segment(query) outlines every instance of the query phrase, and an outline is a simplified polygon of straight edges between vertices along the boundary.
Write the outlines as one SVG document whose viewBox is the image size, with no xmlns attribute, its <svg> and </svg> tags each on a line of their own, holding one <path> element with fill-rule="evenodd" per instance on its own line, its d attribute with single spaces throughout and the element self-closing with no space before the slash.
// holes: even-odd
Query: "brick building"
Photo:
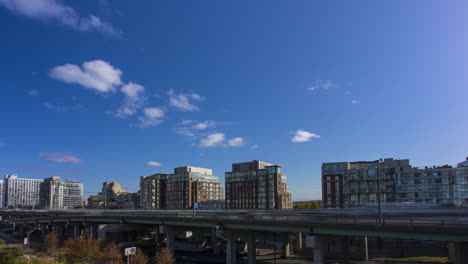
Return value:
<svg viewBox="0 0 468 264">
<path fill-rule="evenodd" d="M 218 176 L 212 175 L 212 170 L 204 168 L 186 166 L 184 167 L 175 168 L 173 174 L 158 174 L 141 177 L 140 185 L 141 199 L 141 207 L 147 209 L 188 209 L 193 208 L 194 204 L 206 201 L 223 199 L 223 191 Z"/>
<path fill-rule="evenodd" d="M 291 198 L 291 194 L 287 182 L 287 175 L 281 172 L 281 166 L 270 164 L 262 161 L 254 160 L 255 161 L 232 164 L 232 171 L 225 173 L 226 186 L 225 189 L 226 193 L 225 206 L 226 209 L 293 209 Z"/>
</svg>

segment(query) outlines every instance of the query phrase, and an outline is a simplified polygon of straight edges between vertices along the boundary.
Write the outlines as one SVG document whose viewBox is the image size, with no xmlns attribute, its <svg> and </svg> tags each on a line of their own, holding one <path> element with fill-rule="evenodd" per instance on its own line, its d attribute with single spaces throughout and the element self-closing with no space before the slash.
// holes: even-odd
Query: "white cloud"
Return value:
<svg viewBox="0 0 468 264">
<path fill-rule="evenodd" d="M 194 137 L 201 134 L 206 134 L 210 132 L 206 131 L 210 128 L 214 128 L 219 124 L 215 121 L 211 120 L 206 120 L 202 122 L 195 121 L 191 120 L 183 120 L 175 129 L 176 133 L 186 136 Z"/>
<path fill-rule="evenodd" d="M 210 147 L 239 147 L 244 145 L 244 139 L 240 137 L 233 138 L 229 140 L 226 143 L 226 139 L 224 134 L 222 133 L 215 133 L 207 136 L 207 137 L 200 140 L 200 147 L 205 147 L 203 148 Z"/>
<path fill-rule="evenodd" d="M 197 106 L 192 102 L 195 101 L 202 101 L 203 99 L 201 96 L 195 93 L 189 94 L 176 94 L 174 90 L 170 90 L 168 93 L 170 98 L 169 99 L 169 104 L 174 107 L 182 111 L 194 111 L 199 110 L 198 106 Z"/>
<path fill-rule="evenodd" d="M 77 65 L 71 64 L 67 64 L 53 68 L 50 72 L 50 77 L 67 83 L 75 83 L 87 88 L 95 90 L 102 93 L 114 92 L 117 86 L 122 84 L 121 78 L 122 72 L 107 62 L 99 60 L 90 61 L 84 62 L 82 68 Z"/>
<path fill-rule="evenodd" d="M 211 147 L 222 146 L 224 143 L 225 139 L 225 135 L 222 133 L 213 133 L 215 134 L 208 135 L 206 138 L 202 139 L 201 138 L 200 145 L 202 147 Z"/>
<path fill-rule="evenodd" d="M 40 95 L 40 91 L 37 89 L 31 89 L 28 94 L 31 96 L 38 96 Z"/>
<path fill-rule="evenodd" d="M 297 143 L 310 141 L 313 138 L 320 138 L 320 136 L 316 134 L 308 132 L 308 131 L 301 130 L 297 130 L 295 133 L 295 135 L 292 139 L 292 142 Z"/>
<path fill-rule="evenodd" d="M 144 92 L 144 87 L 138 84 L 130 82 L 122 87 L 121 91 L 125 96 L 125 101 L 123 105 L 116 111 L 115 115 L 120 118 L 125 118 L 129 116 L 135 115 L 138 110 L 146 104 L 147 98 L 143 96 Z"/>
<path fill-rule="evenodd" d="M 313 85 L 306 90 L 313 91 L 315 91 L 319 89 L 327 90 L 336 86 L 333 82 L 329 81 L 325 81 L 317 80 L 319 81 L 315 81 Z"/>
<path fill-rule="evenodd" d="M 249 148 L 251 149 L 256 149 L 260 146 L 256 145 L 254 145 Z"/>
<path fill-rule="evenodd" d="M 68 163 L 72 164 L 81 163 L 82 161 L 81 159 L 77 157 L 72 154 L 68 153 L 61 153 L 57 152 L 53 153 L 48 153 L 42 152 L 38 154 L 43 158 L 46 160 L 58 163 Z"/>
<path fill-rule="evenodd" d="M 81 31 L 96 31 L 111 35 L 118 35 L 119 33 L 111 24 L 102 21 L 100 18 L 93 15 L 85 16 L 81 16 L 71 7 L 64 5 L 58 0 L 0 0 L 0 5 L 5 7 L 14 13 L 20 15 L 45 22 L 55 22 L 72 28 Z"/>
<path fill-rule="evenodd" d="M 358 100 L 352 100 L 352 104 L 358 104 L 361 102 Z"/>
<path fill-rule="evenodd" d="M 160 167 L 161 165 L 161 163 L 154 161 L 150 161 L 146 163 L 146 166 L 151 167 Z"/>
<path fill-rule="evenodd" d="M 144 116 L 138 118 L 140 122 L 139 125 L 142 128 L 159 125 L 162 121 L 160 119 L 165 116 L 165 112 L 162 108 L 156 107 L 150 107 L 144 109 Z"/>
<path fill-rule="evenodd" d="M 228 146 L 235 147 L 239 147 L 244 145 L 244 141 L 243 138 L 239 137 L 238 137 L 228 140 Z"/>
</svg>

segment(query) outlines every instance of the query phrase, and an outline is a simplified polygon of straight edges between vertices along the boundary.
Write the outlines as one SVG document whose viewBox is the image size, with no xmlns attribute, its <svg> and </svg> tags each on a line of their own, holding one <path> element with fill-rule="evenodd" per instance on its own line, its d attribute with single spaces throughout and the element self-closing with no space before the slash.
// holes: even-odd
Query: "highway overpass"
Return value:
<svg viewBox="0 0 468 264">
<path fill-rule="evenodd" d="M 314 245 L 314 263 L 323 263 L 323 243 L 322 238 L 329 236 L 340 237 L 349 237 L 396 238 L 408 240 L 435 241 L 450 242 L 451 257 L 455 263 L 468 263 L 466 246 L 468 242 L 468 211 L 463 209 L 451 209 L 389 210 L 384 212 L 384 220 L 381 224 L 375 210 L 322 210 L 300 211 L 222 210 L 204 211 L 176 210 L 25 210 L 0 209 L 1 220 L 20 225 L 57 225 L 76 225 L 93 226 L 105 224 L 118 224 L 155 226 L 164 226 L 169 248 L 172 240 L 172 229 L 180 227 L 187 228 L 206 228 L 217 230 L 217 235 L 227 239 L 227 252 L 226 263 L 235 263 L 235 251 L 230 249 L 235 242 L 236 234 L 247 234 L 250 252 L 255 252 L 255 232 L 274 232 L 287 235 L 293 233 L 308 234 Z M 249 263 L 255 263 L 255 253 L 249 255 Z M 284 251 L 289 246 L 285 240 Z"/>
</svg>

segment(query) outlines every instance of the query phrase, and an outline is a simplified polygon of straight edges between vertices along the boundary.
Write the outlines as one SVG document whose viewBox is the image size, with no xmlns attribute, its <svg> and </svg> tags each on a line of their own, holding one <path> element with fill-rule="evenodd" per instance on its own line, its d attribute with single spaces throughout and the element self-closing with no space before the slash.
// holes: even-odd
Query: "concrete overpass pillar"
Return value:
<svg viewBox="0 0 468 264">
<path fill-rule="evenodd" d="M 303 246 L 302 241 L 302 233 L 297 233 L 297 241 L 296 239 L 297 248 L 298 250 L 302 250 Z"/>
<path fill-rule="evenodd" d="M 219 239 L 216 235 L 216 228 L 212 228 L 211 233 L 211 239 L 213 251 L 213 255 L 215 256 L 219 256 L 220 254 Z"/>
<path fill-rule="evenodd" d="M 61 241 L 62 241 L 63 237 L 63 225 L 59 224 L 56 224 L 55 227 L 56 235 L 58 240 Z"/>
<path fill-rule="evenodd" d="M 233 234 L 228 234 L 226 238 L 227 239 L 226 254 L 226 264 L 235 264 L 236 262 L 236 236 Z"/>
<path fill-rule="evenodd" d="M 282 249 L 282 258 L 288 258 L 290 255 L 290 251 L 291 247 L 290 242 L 290 233 L 281 233 Z"/>
<path fill-rule="evenodd" d="M 468 263 L 468 243 L 458 242 L 449 242 L 449 261 L 455 264 L 464 264 Z"/>
<path fill-rule="evenodd" d="M 166 236 L 166 248 L 173 250 L 174 236 L 174 232 L 173 228 L 170 227 L 166 225 L 164 227 L 164 232 Z"/>
<path fill-rule="evenodd" d="M 43 224 L 39 227 L 41 227 L 41 237 L 44 237 L 47 233 L 47 226 Z"/>
<path fill-rule="evenodd" d="M 315 236 L 313 239 L 313 264 L 324 264 L 325 262 L 325 243 L 324 238 L 319 236 Z"/>
<path fill-rule="evenodd" d="M 98 230 L 99 226 L 96 224 L 92 223 L 91 225 L 90 223 L 90 238 L 94 240 L 97 239 L 98 239 Z"/>
<path fill-rule="evenodd" d="M 73 239 L 76 239 L 80 237 L 80 226 L 76 224 L 74 225 L 73 226 Z"/>
<path fill-rule="evenodd" d="M 341 248 L 342 252 L 341 254 L 343 259 L 345 263 L 348 263 L 350 259 L 350 238 L 347 236 L 341 238 Z"/>
<path fill-rule="evenodd" d="M 364 236 L 365 237 L 360 237 L 360 246 L 361 260 L 366 261 L 368 260 L 368 238 Z"/>
<path fill-rule="evenodd" d="M 255 264 L 256 262 L 256 235 L 255 231 L 249 231 L 248 234 L 247 247 L 248 245 L 248 264 Z"/>
</svg>

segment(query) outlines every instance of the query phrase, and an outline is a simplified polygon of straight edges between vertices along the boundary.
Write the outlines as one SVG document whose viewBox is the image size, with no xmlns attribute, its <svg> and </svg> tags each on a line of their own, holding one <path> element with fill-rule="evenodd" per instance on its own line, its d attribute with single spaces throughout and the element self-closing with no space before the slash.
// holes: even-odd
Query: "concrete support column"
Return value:
<svg viewBox="0 0 468 264">
<path fill-rule="evenodd" d="M 350 237 L 346 236 L 341 238 L 341 248 L 342 252 L 341 254 L 343 259 L 345 263 L 348 263 L 350 258 Z"/>
<path fill-rule="evenodd" d="M 220 248 L 219 246 L 220 242 L 217 236 L 216 235 L 216 228 L 212 228 L 211 233 L 211 238 L 213 250 L 213 255 L 215 256 L 219 256 L 220 254 Z"/>
<path fill-rule="evenodd" d="M 281 257 L 284 258 L 288 258 L 290 255 L 290 251 L 291 247 L 290 242 L 290 233 L 281 233 L 282 249 L 282 253 Z"/>
<path fill-rule="evenodd" d="M 173 250 L 174 236 L 174 230 L 170 227 L 168 226 L 164 226 L 164 232 L 166 236 L 166 248 Z"/>
<path fill-rule="evenodd" d="M 449 242 L 449 261 L 455 264 L 464 264 L 468 263 L 468 243 L 458 242 Z"/>
<path fill-rule="evenodd" d="M 324 264 L 325 262 L 325 243 L 324 238 L 319 236 L 315 236 L 313 239 L 314 243 L 313 244 L 313 264 Z"/>
<path fill-rule="evenodd" d="M 226 264 L 235 264 L 236 262 L 236 239 L 235 235 L 231 234 L 229 234 L 227 238 L 226 253 Z"/>
<path fill-rule="evenodd" d="M 302 233 L 297 233 L 297 248 L 298 250 L 302 250 L 303 246 L 302 239 Z"/>
<path fill-rule="evenodd" d="M 41 237 L 44 237 L 47 233 L 47 227 L 48 226 L 44 225 L 39 226 L 41 227 Z"/>
<path fill-rule="evenodd" d="M 90 224 L 90 238 L 94 240 L 97 239 L 98 239 L 98 227 L 99 229 L 98 225 L 93 223 L 94 224 Z"/>
<path fill-rule="evenodd" d="M 248 264 L 255 264 L 256 262 L 256 235 L 255 231 L 250 231 L 248 234 L 247 244 L 248 250 Z"/>
<path fill-rule="evenodd" d="M 55 227 L 56 235 L 58 240 L 61 241 L 62 241 L 63 237 L 63 225 L 59 224 L 56 224 Z"/>
<path fill-rule="evenodd" d="M 80 237 L 80 226 L 75 224 L 74 226 L 73 224 L 73 238 L 76 239 Z"/>
<path fill-rule="evenodd" d="M 366 261 L 368 260 L 368 238 L 366 237 L 360 237 L 360 246 L 361 260 Z"/>
</svg>

